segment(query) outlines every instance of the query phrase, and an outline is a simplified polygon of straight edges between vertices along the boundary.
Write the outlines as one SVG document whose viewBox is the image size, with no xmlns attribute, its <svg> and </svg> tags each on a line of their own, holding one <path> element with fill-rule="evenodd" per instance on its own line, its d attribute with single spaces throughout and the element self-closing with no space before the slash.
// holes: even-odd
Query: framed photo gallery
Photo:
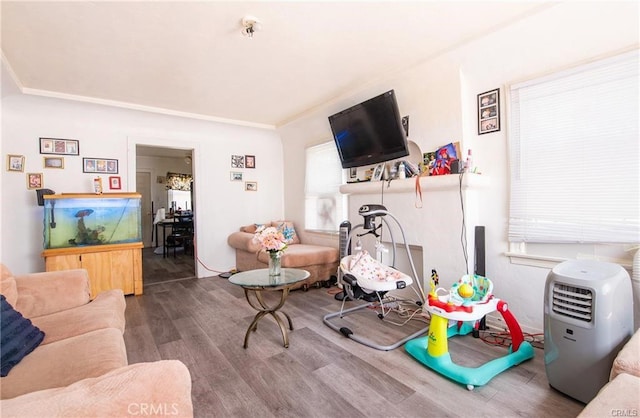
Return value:
<svg viewBox="0 0 640 418">
<path fill-rule="evenodd" d="M 79 140 L 47 137 L 39 137 L 38 143 L 39 153 L 43 155 L 42 162 L 42 168 L 47 169 L 57 169 L 61 170 L 65 169 L 65 156 L 79 156 Z M 119 161 L 116 159 L 102 158 L 82 158 L 82 169 L 83 173 L 99 174 L 110 174 L 109 183 L 110 189 L 118 190 L 122 189 L 121 178 L 115 175 L 119 173 Z M 6 170 L 9 172 L 16 172 L 25 173 L 27 166 L 26 159 L 24 155 L 6 154 Z M 44 178 L 43 173 L 36 173 L 31 172 L 26 173 L 28 189 L 38 189 L 43 187 L 44 183 Z M 250 158 L 249 164 L 255 164 L 255 161 Z"/>
<path fill-rule="evenodd" d="M 71 139 L 45 138 L 39 138 L 40 152 L 42 154 L 74 155 L 79 155 L 79 141 Z"/>
<path fill-rule="evenodd" d="M 114 174 L 118 174 L 118 160 L 114 159 L 90 158 L 83 158 L 83 173 L 95 173 Z"/>
<path fill-rule="evenodd" d="M 483 134 L 500 131 L 500 112 L 499 105 L 500 107 L 499 89 L 495 89 L 478 95 L 478 135 Z"/>
</svg>

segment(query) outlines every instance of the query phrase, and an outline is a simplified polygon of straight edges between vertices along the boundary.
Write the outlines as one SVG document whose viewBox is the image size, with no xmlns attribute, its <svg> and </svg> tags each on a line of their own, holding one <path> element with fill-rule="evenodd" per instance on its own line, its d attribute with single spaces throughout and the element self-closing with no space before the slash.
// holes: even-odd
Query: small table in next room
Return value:
<svg viewBox="0 0 640 418">
<path fill-rule="evenodd" d="M 310 273 L 306 270 L 287 268 L 282 268 L 280 276 L 270 278 L 268 269 L 263 269 L 251 270 L 234 274 L 228 279 L 231 283 L 241 286 L 244 290 L 245 296 L 250 306 L 258 311 L 250 325 L 246 333 L 244 341 L 244 348 L 248 348 L 248 339 L 251 332 L 256 330 L 258 321 L 263 317 L 269 314 L 273 317 L 280 328 L 283 337 L 284 347 L 288 348 L 289 344 L 287 328 L 279 314 L 282 314 L 287 320 L 290 330 L 294 330 L 291 319 L 285 312 L 280 311 L 285 302 L 291 287 L 295 284 L 309 277 Z M 280 300 L 275 306 L 271 307 L 265 302 L 262 293 L 265 291 L 280 291 Z"/>
</svg>

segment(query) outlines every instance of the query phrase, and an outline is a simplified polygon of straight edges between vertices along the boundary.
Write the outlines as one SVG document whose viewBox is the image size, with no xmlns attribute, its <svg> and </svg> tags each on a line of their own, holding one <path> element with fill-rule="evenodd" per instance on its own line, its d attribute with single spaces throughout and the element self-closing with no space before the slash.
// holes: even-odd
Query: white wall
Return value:
<svg viewBox="0 0 640 418">
<path fill-rule="evenodd" d="M 123 191 L 135 191 L 135 144 L 142 144 L 194 149 L 193 167 L 196 186 L 196 236 L 197 254 L 201 262 L 198 267 L 199 277 L 213 275 L 203 267 L 226 271 L 235 265 L 234 253 L 226 242 L 227 236 L 241 225 L 263 220 L 283 218 L 283 193 L 282 148 L 278 134 L 273 131 L 163 115 L 63 100 L 23 95 L 17 92 L 3 66 L 2 129 L 2 156 L 6 161 L 6 153 L 26 156 L 26 172 L 44 172 L 44 187 L 58 192 L 90 192 L 93 175 L 82 173 L 82 157 L 118 158 Z M 1 176 L 1 260 L 16 274 L 45 270 L 41 255 L 43 238 L 42 233 L 42 207 L 37 207 L 35 191 L 27 190 L 25 173 L 8 172 L 3 168 Z M 38 137 L 48 137 L 78 139 L 80 143 L 80 156 L 65 156 L 64 170 L 43 169 L 38 144 Z M 231 154 L 256 155 L 256 168 L 239 170 L 245 172 L 245 180 L 258 181 L 258 192 L 245 192 L 243 182 L 230 182 Z"/>
<path fill-rule="evenodd" d="M 289 197 L 304 194 L 304 182 L 299 173 L 304 172 L 304 147 L 332 139 L 327 116 L 389 89 L 396 90 L 401 115 L 410 115 L 410 139 L 418 144 L 423 151 L 428 151 L 452 141 L 461 141 L 463 150 L 472 149 L 475 163 L 488 178 L 488 186 L 478 194 L 479 206 L 470 208 L 480 225 L 486 225 L 487 274 L 494 282 L 496 295 L 510 303 L 510 308 L 524 326 L 538 330 L 542 328 L 544 282 L 549 269 L 514 265 L 504 254 L 508 249 L 506 228 L 508 219 L 508 170 L 507 135 L 508 119 L 505 107 L 505 85 L 514 83 L 638 45 L 638 2 L 564 2 L 542 10 L 536 15 L 516 22 L 492 34 L 445 53 L 406 72 L 380 82 L 321 107 L 280 128 L 285 152 L 285 215 L 301 225 L 304 219 L 304 201 Z M 438 199 L 439 210 L 429 206 L 429 200 L 439 198 L 436 193 L 425 195 L 424 209 L 415 209 L 412 197 L 400 195 L 385 195 L 385 202 L 407 230 L 416 231 L 446 249 L 461 248 L 459 218 L 451 215 L 460 205 L 446 209 Z M 476 94 L 501 87 L 502 115 L 502 128 L 500 132 L 477 136 Z M 464 273 L 465 266 L 456 249 L 454 254 L 436 252 L 436 257 L 424 249 L 424 273 L 441 265 L 445 266 L 441 284 L 447 285 Z M 360 204 L 361 194 L 352 203 Z M 356 224 L 362 219 L 349 219 Z"/>
</svg>

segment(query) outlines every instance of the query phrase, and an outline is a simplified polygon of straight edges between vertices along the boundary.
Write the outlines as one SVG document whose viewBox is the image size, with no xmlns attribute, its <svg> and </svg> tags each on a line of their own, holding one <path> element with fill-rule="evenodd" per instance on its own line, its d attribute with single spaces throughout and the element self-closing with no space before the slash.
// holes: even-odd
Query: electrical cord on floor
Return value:
<svg viewBox="0 0 640 418">
<path fill-rule="evenodd" d="M 501 332 L 485 331 L 480 331 L 480 339 L 485 343 L 489 345 L 507 347 L 511 346 L 512 337 L 510 333 L 505 331 Z M 533 334 L 529 333 L 523 333 L 524 341 L 528 341 L 535 348 L 544 349 L 544 337 L 543 333 L 537 333 Z"/>
<path fill-rule="evenodd" d="M 197 249 L 196 240 L 195 234 L 194 233 L 193 242 L 193 247 L 195 258 L 199 265 L 200 265 L 205 269 L 208 271 L 219 274 L 230 273 L 232 274 L 235 273 L 235 268 L 230 271 L 225 271 L 213 269 L 209 267 L 199 258 Z"/>
</svg>

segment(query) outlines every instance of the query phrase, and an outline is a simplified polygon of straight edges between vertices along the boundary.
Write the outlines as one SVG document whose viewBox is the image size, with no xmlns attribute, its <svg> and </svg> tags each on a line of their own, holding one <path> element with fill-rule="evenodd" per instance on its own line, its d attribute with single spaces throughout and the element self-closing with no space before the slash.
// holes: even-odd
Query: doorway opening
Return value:
<svg viewBox="0 0 640 418">
<path fill-rule="evenodd" d="M 136 145 L 136 191 L 142 195 L 142 230 L 144 246 L 142 253 L 142 271 L 144 287 L 175 280 L 196 277 L 195 250 L 193 244 L 193 234 L 196 215 L 194 209 L 195 195 L 193 165 L 193 149 L 174 148 L 150 145 Z"/>
</svg>

